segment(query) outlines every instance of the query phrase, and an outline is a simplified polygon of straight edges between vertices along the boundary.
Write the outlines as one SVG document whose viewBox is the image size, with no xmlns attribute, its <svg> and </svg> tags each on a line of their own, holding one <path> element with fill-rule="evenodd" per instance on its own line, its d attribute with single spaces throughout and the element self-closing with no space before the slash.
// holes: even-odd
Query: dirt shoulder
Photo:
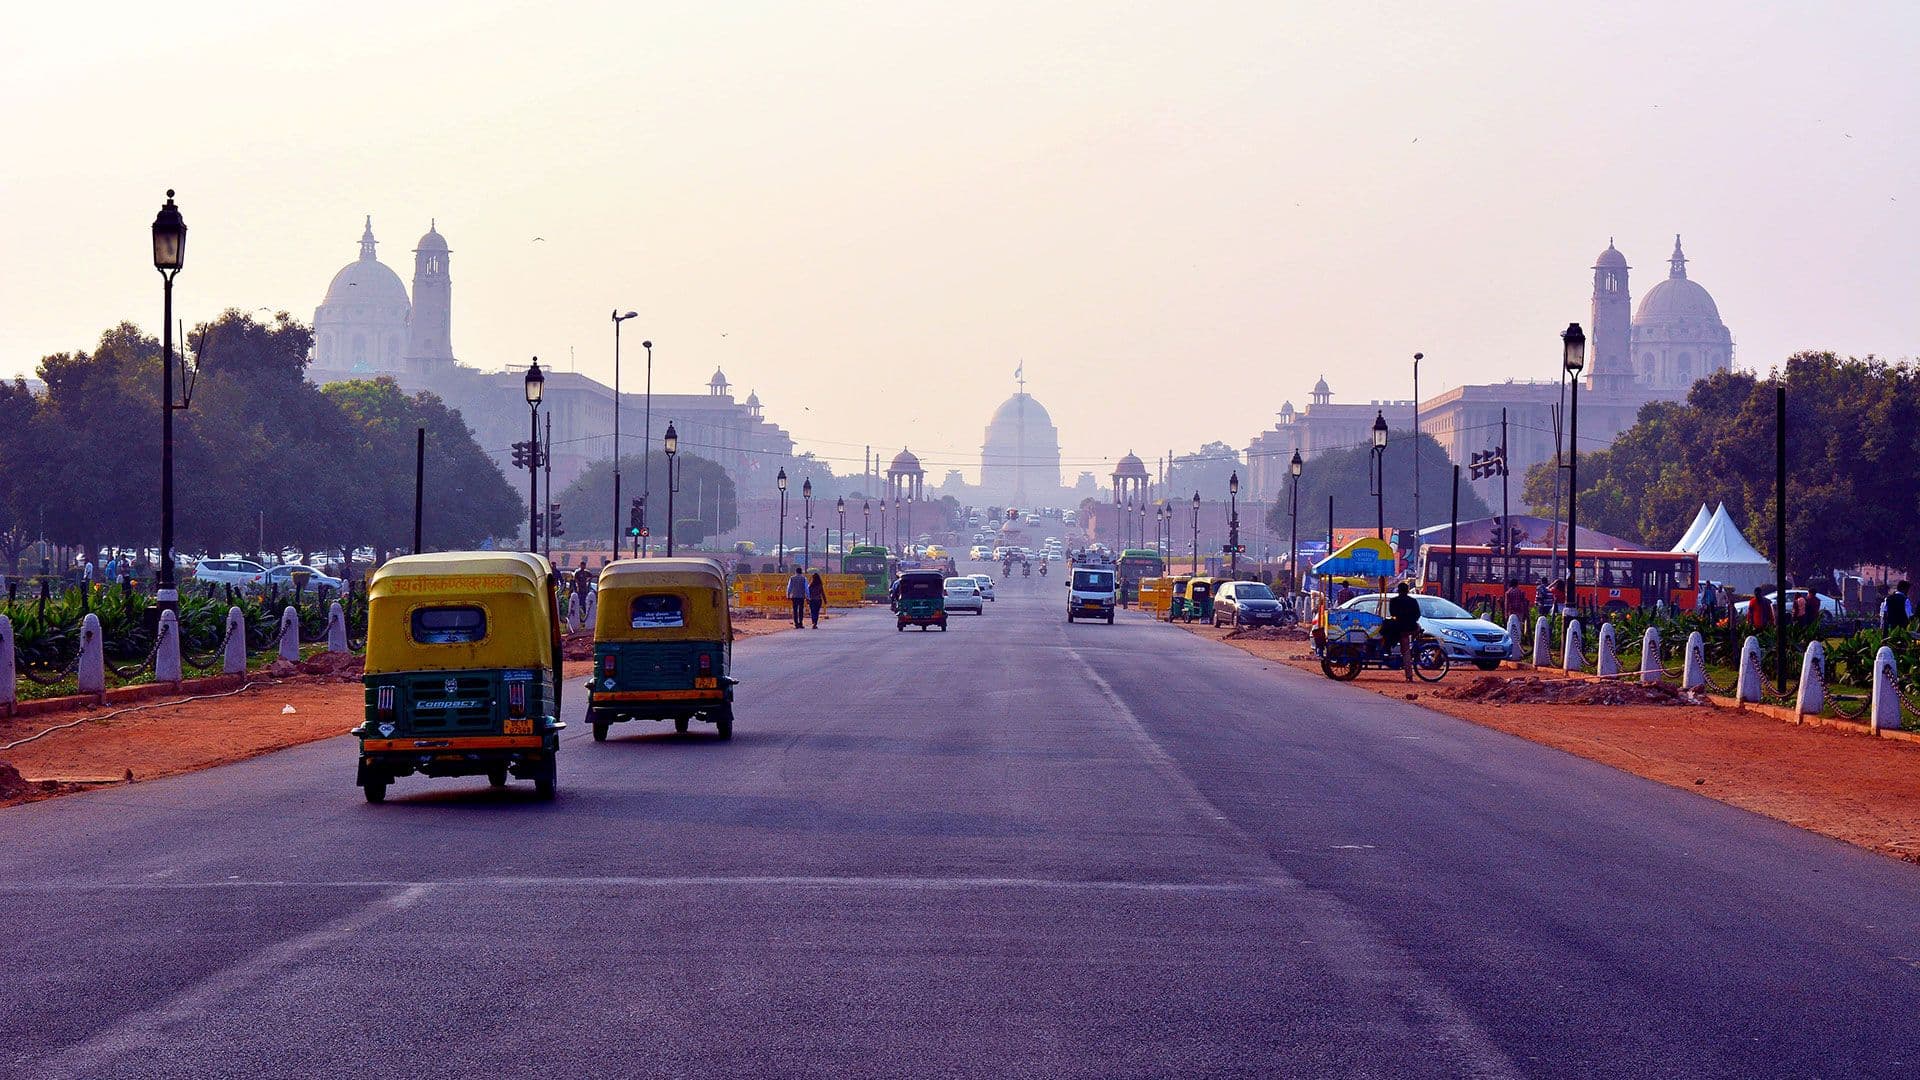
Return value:
<svg viewBox="0 0 1920 1080">
<path fill-rule="evenodd" d="M 1836 728 L 1786 723 L 1765 715 L 1708 704 L 1689 704 L 1672 693 L 1648 696 L 1662 704 L 1557 704 L 1536 699 L 1566 694 L 1552 686 L 1501 685 L 1531 679 L 1564 686 L 1554 673 L 1504 667 L 1493 673 L 1457 668 L 1440 684 L 1407 683 L 1397 672 L 1364 671 L 1354 685 L 1416 704 L 1908 861 L 1920 862 L 1920 744 L 1873 738 Z M 1194 625 L 1184 629 L 1262 657 L 1321 675 L 1304 633 L 1257 631 L 1239 633 Z"/>
</svg>

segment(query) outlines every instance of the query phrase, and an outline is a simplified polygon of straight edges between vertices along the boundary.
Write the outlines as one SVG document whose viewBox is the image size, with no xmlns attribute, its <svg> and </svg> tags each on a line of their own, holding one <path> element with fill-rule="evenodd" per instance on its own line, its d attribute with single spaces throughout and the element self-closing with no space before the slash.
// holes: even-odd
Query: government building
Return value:
<svg viewBox="0 0 1920 1080">
<path fill-rule="evenodd" d="M 528 407 L 525 401 L 522 366 L 486 371 L 459 362 L 452 347 L 451 249 L 434 224 L 416 243 L 411 297 L 399 276 L 377 258 L 377 243 L 369 216 L 360 239 L 358 257 L 335 274 L 314 317 L 315 351 L 306 376 L 316 384 L 391 376 L 407 392 L 431 391 L 460 412 L 478 441 L 510 478 L 511 443 L 528 438 Z M 685 451 L 720 463 L 743 493 L 771 477 L 794 457 L 790 434 L 766 418 L 756 393 L 739 402 L 725 373 L 716 369 L 700 393 L 653 393 L 651 402 L 652 432 L 656 445 L 670 420 Z M 543 365 L 546 378 L 541 415 L 552 419 L 552 480 L 561 490 L 592 463 L 611 457 L 614 403 L 613 389 L 593 378 Z M 621 396 L 623 452 L 633 456 L 643 452 L 647 396 L 626 391 Z M 626 356 L 627 386 L 644 385 L 644 353 L 635 347 Z"/>
<path fill-rule="evenodd" d="M 1587 365 L 1579 401 L 1580 451 L 1586 453 L 1605 448 L 1635 423 L 1640 409 L 1650 402 L 1684 400 L 1695 381 L 1732 367 L 1733 338 L 1709 292 L 1688 277 L 1686 256 L 1676 235 L 1668 273 L 1632 307 L 1627 258 L 1610 243 L 1593 265 Z M 1562 380 L 1460 386 L 1418 404 L 1418 429 L 1437 440 L 1454 462 L 1466 467 L 1475 453 L 1499 446 L 1502 412 L 1506 415 L 1510 500 L 1514 512 L 1551 510 L 1526 506 L 1519 493 L 1527 468 L 1555 457 L 1555 408 L 1562 400 Z M 1383 414 L 1393 431 L 1409 431 L 1416 425 L 1413 401 L 1337 404 L 1324 377 L 1313 390 L 1306 410 L 1284 402 L 1275 426 L 1255 436 L 1247 449 L 1249 485 L 1257 499 L 1284 497 L 1290 458 L 1296 449 L 1310 459 L 1314 451 L 1367 444 L 1375 413 Z M 1500 505 L 1500 478 L 1469 481 L 1463 471 L 1462 483 L 1471 483 L 1490 506 Z M 1444 499 L 1432 505 L 1442 508 L 1423 525 L 1444 521 Z"/>
</svg>

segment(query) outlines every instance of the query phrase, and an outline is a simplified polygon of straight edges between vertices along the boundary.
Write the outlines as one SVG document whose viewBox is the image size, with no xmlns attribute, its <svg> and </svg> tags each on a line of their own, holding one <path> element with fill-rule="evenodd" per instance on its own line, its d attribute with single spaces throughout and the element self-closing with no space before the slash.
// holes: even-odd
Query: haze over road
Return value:
<svg viewBox="0 0 1920 1080">
<path fill-rule="evenodd" d="M 949 633 L 896 632 L 884 610 L 833 618 L 822 631 L 741 642 L 736 737 L 729 743 L 630 722 L 594 745 L 572 692 L 556 803 L 540 804 L 525 781 L 496 793 L 483 780 L 400 780 L 383 807 L 362 802 L 347 737 L 201 773 L 0 811 L 0 923 L 7 927 L 0 1005 L 0 1076 L 831 1075 L 1916 1075 L 1920 1068 L 1920 879 L 1915 868 L 1507 736 L 1262 661 L 1128 613 L 1114 626 L 1063 623 L 1063 591 L 1052 578 L 1008 581 L 984 618 L 956 617 Z"/>
</svg>

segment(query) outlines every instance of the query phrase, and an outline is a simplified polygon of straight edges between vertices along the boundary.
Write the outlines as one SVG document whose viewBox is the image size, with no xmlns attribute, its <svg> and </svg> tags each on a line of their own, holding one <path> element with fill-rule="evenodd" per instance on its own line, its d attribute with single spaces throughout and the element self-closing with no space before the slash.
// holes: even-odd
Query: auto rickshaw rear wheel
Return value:
<svg viewBox="0 0 1920 1080">
<path fill-rule="evenodd" d="M 508 766 L 505 762 L 489 766 L 487 773 L 490 786 L 497 788 L 506 786 L 508 779 Z"/>
<path fill-rule="evenodd" d="M 732 708 L 729 703 L 715 712 L 713 719 L 718 737 L 722 740 L 730 740 L 732 736 L 733 716 Z"/>
<path fill-rule="evenodd" d="M 548 756 L 534 776 L 536 794 L 541 800 L 552 800 L 555 796 L 557 785 L 557 763 L 554 757 Z"/>
<path fill-rule="evenodd" d="M 1351 681 L 1357 678 L 1362 668 L 1362 662 L 1357 659 L 1343 660 L 1338 662 L 1324 658 L 1320 661 L 1323 672 L 1326 677 L 1339 681 Z"/>
<path fill-rule="evenodd" d="M 690 726 L 691 718 L 682 716 L 674 718 L 674 729 L 677 734 L 684 734 L 688 733 Z"/>
<path fill-rule="evenodd" d="M 384 803 L 389 782 L 383 778 L 378 780 L 370 779 L 363 784 L 363 790 L 367 802 L 374 804 Z"/>
<path fill-rule="evenodd" d="M 599 742 L 604 742 L 606 740 L 610 726 L 609 722 L 595 719 L 592 724 L 592 732 L 594 741 Z"/>
</svg>

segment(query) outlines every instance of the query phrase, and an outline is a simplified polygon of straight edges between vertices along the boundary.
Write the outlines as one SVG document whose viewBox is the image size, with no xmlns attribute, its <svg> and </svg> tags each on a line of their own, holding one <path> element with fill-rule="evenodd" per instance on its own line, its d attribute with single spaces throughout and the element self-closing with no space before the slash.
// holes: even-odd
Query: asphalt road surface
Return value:
<svg viewBox="0 0 1920 1080">
<path fill-rule="evenodd" d="M 366 805 L 353 785 L 353 743 L 335 739 L 211 771 L 0 811 L 0 1075 L 41 1077 L 837 1075 L 1118 1076 L 1920 1076 L 1920 869 L 1371 693 L 1278 667 L 1129 613 L 1115 625 L 1066 625 L 1056 576 L 1008 583 L 985 617 L 958 616 L 950 632 L 896 632 L 884 610 L 834 618 L 822 630 L 739 644 L 740 704 L 733 742 L 630 723 L 592 744 L 573 695 L 557 802 L 538 803 L 525 782 L 495 793 L 481 780 L 399 780 L 385 806 Z"/>
</svg>

